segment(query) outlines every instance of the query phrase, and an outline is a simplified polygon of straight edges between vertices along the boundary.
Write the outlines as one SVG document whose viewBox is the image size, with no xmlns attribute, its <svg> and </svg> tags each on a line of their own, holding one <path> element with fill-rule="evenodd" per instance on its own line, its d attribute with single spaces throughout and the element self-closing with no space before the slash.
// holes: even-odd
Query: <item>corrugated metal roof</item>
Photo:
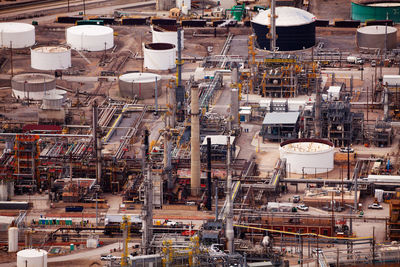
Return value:
<svg viewBox="0 0 400 267">
<path fill-rule="evenodd" d="M 211 139 L 211 144 L 214 145 L 226 145 L 227 143 L 227 136 L 223 135 L 209 135 L 211 136 L 206 136 L 203 141 L 202 145 L 207 145 L 207 138 L 210 137 Z M 230 144 L 232 145 L 236 137 L 232 136 L 230 138 Z"/>
<path fill-rule="evenodd" d="M 273 113 L 268 113 L 266 114 L 264 119 L 263 124 L 294 124 L 297 122 L 300 112 L 271 112 Z"/>
</svg>

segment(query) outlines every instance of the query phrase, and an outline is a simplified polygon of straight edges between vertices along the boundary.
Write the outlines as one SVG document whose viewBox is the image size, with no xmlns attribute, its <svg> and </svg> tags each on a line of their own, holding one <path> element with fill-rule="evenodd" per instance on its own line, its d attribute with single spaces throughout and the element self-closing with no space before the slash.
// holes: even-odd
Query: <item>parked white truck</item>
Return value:
<svg viewBox="0 0 400 267">
<path fill-rule="evenodd" d="M 347 57 L 347 61 L 348 63 L 357 64 L 362 64 L 363 62 L 363 60 L 361 58 L 353 56 L 349 56 Z"/>
</svg>

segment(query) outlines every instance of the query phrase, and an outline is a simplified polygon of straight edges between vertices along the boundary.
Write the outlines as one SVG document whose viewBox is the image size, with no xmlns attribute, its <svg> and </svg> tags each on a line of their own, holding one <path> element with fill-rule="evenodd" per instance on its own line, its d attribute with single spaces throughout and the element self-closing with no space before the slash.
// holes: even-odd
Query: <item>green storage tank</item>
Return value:
<svg viewBox="0 0 400 267">
<path fill-rule="evenodd" d="M 367 20 L 387 20 L 385 19 L 391 20 L 394 22 L 400 22 L 400 1 L 392 1 L 388 0 L 384 1 L 378 1 L 354 0 L 351 4 L 351 16 L 353 20 L 359 20 L 363 22 Z"/>
</svg>

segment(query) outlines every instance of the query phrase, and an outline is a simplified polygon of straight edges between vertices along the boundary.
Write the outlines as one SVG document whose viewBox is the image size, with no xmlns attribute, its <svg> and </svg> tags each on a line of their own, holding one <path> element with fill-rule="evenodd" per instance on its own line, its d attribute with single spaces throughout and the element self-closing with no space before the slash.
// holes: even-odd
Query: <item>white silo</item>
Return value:
<svg viewBox="0 0 400 267">
<path fill-rule="evenodd" d="M 17 252 L 18 250 L 18 228 L 16 227 L 10 227 L 8 230 L 8 252 Z"/>
<path fill-rule="evenodd" d="M 176 63 L 176 50 L 175 45 L 167 43 L 151 43 L 143 45 L 144 57 L 144 67 L 153 70 L 168 70 L 174 68 Z"/>
<path fill-rule="evenodd" d="M 152 42 L 155 43 L 168 43 L 173 44 L 177 49 L 178 43 L 178 37 L 177 26 L 173 25 L 168 25 L 156 26 L 152 25 L 151 27 L 152 31 Z M 184 30 L 181 30 L 181 47 L 183 50 L 184 46 Z"/>
<path fill-rule="evenodd" d="M 12 48 L 24 48 L 29 47 L 35 44 L 35 27 L 29 24 L 24 23 L 6 22 L 4 23 L 0 23 L 0 46 L 3 47 L 10 48 L 12 45 Z"/>
<path fill-rule="evenodd" d="M 41 267 L 47 267 L 47 253 L 45 250 L 39 249 L 27 249 L 17 252 L 17 267 L 36 267 L 40 266 Z"/>
<path fill-rule="evenodd" d="M 334 145 L 330 141 L 317 139 L 297 139 L 286 141 L 280 144 L 280 159 L 286 159 L 287 172 L 290 172 L 300 174 L 308 174 L 325 173 L 331 171 L 334 166 Z"/>
<path fill-rule="evenodd" d="M 66 34 L 66 40 L 67 44 L 71 46 L 71 48 L 76 50 L 97 51 L 101 51 L 105 49 L 111 49 L 114 45 L 114 32 L 112 28 L 104 26 L 96 25 L 82 25 L 78 26 L 74 26 L 67 29 Z"/>
<path fill-rule="evenodd" d="M 157 96 L 161 96 L 161 76 L 156 74 L 150 73 L 129 73 L 119 76 L 119 89 L 121 97 L 134 99 L 136 97 L 140 99 L 146 99 L 153 98 L 155 95 L 156 78 L 157 80 L 157 88 L 158 86 Z"/>
<path fill-rule="evenodd" d="M 12 91 L 14 98 L 21 99 L 41 100 L 46 92 L 55 89 L 56 83 L 54 76 L 46 74 L 40 73 L 27 73 L 25 74 L 19 74 L 14 76 L 11 81 Z"/>
<path fill-rule="evenodd" d="M 48 94 L 53 95 L 59 95 L 63 97 L 63 101 L 64 103 L 67 99 L 67 91 L 60 89 L 54 89 L 49 91 L 48 90 Z"/>
<path fill-rule="evenodd" d="M 0 201 L 7 201 L 8 199 L 8 186 L 6 182 L 2 181 L 0 184 Z"/>
<path fill-rule="evenodd" d="M 66 69 L 71 67 L 71 51 L 69 47 L 63 46 L 39 46 L 41 47 L 31 48 L 31 67 L 35 69 L 44 70 L 53 70 Z"/>
<path fill-rule="evenodd" d="M 43 100 L 42 109 L 49 110 L 60 110 L 62 106 L 63 100 L 63 96 L 56 94 L 46 94 L 45 96 L 44 94 Z"/>
</svg>

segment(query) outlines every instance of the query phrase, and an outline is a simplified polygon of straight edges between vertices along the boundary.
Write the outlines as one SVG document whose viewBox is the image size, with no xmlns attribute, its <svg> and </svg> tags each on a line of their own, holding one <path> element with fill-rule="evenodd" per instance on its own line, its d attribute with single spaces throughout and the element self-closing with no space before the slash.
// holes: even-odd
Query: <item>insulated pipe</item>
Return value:
<svg viewBox="0 0 400 267">
<path fill-rule="evenodd" d="M 199 105 L 198 88 L 192 85 L 191 92 L 191 196 L 198 196 L 200 192 L 199 190 L 200 188 L 200 140 L 199 117 Z"/>
<path fill-rule="evenodd" d="M 207 195 L 207 203 L 206 207 L 208 210 L 212 210 L 212 190 L 211 171 L 212 171 L 211 166 L 211 139 L 209 136 L 207 139 L 207 184 L 208 188 Z"/>
</svg>

